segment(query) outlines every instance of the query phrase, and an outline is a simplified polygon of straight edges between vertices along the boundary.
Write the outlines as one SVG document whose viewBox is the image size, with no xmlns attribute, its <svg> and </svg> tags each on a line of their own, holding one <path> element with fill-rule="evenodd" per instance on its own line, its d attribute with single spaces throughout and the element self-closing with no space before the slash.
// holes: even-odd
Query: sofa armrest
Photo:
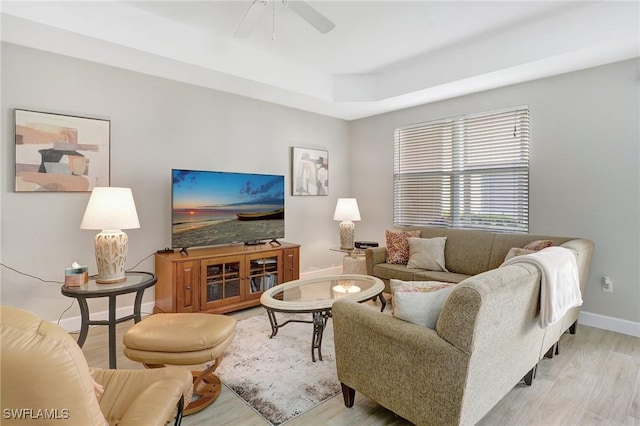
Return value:
<svg viewBox="0 0 640 426">
<path fill-rule="evenodd" d="M 584 295 L 586 290 L 589 272 L 594 246 L 594 242 L 588 239 L 576 238 L 563 243 L 561 246 L 572 250 L 576 253 L 576 258 L 578 269 L 581 293 Z"/>
<path fill-rule="evenodd" d="M 368 275 L 373 276 L 373 269 L 376 264 L 385 263 L 386 261 L 386 247 L 376 247 L 372 248 L 368 248 L 365 250 L 366 266 L 366 271 Z"/>
<path fill-rule="evenodd" d="M 175 415 L 177 404 L 181 397 L 185 397 L 185 407 L 190 400 L 192 392 L 192 376 L 187 369 L 176 367 L 167 367 L 158 369 L 138 370 L 112 370 L 97 369 L 92 372 L 93 379 L 104 387 L 104 393 L 98 398 L 101 409 L 109 424 L 116 422 L 121 426 L 142 424 L 149 425 L 164 425 Z"/>
<path fill-rule="evenodd" d="M 153 425 L 165 425 L 167 421 L 173 418 L 177 415 L 177 405 L 184 396 L 181 392 L 177 391 L 180 383 L 176 380 L 167 379 L 160 382 L 155 382 L 148 387 L 142 390 L 140 394 L 135 397 L 129 408 L 123 415 L 118 424 L 120 426 Z M 171 399 L 176 398 L 176 403 L 172 405 L 168 404 L 164 405 L 159 405 L 158 401 Z M 189 403 L 183 399 L 182 403 L 184 407 Z"/>
<path fill-rule="evenodd" d="M 396 319 L 367 306 L 343 299 L 334 303 L 332 311 L 338 379 L 344 384 L 368 396 L 399 415 L 411 420 L 422 419 L 431 419 L 433 424 L 457 424 L 464 390 L 468 364 L 469 354 L 458 349 L 440 337 L 434 330 Z M 389 387 L 386 383 L 393 383 L 393 392 L 389 392 Z"/>
</svg>

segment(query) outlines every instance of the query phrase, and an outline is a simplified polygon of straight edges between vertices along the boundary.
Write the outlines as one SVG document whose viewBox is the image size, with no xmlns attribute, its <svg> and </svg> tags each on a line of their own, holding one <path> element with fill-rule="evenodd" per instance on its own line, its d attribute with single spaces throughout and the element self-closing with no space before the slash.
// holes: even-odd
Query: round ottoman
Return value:
<svg viewBox="0 0 640 426">
<path fill-rule="evenodd" d="M 200 411 L 215 401 L 220 394 L 221 388 L 221 381 L 214 373 L 222 358 L 223 353 L 235 336 L 236 320 L 230 316 L 202 313 L 162 313 L 152 315 L 133 325 L 125 334 L 123 339 L 125 355 L 132 360 L 141 362 L 146 368 L 156 368 L 168 365 L 198 365 L 215 361 L 202 371 L 192 371 L 194 399 L 189 403 L 184 412 L 187 415 Z"/>
</svg>

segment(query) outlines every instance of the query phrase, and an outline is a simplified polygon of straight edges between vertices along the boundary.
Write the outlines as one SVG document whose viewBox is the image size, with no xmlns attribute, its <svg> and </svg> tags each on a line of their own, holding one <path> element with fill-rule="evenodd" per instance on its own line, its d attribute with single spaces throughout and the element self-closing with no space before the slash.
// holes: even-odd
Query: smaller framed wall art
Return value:
<svg viewBox="0 0 640 426">
<path fill-rule="evenodd" d="M 328 188 L 329 182 L 328 175 L 329 163 L 327 150 L 296 147 L 292 147 L 292 195 L 297 196 L 324 196 L 328 195 Z"/>
<path fill-rule="evenodd" d="M 78 192 L 91 191 L 95 186 L 110 186 L 110 121 L 107 120 L 15 109 L 15 192 Z"/>
</svg>

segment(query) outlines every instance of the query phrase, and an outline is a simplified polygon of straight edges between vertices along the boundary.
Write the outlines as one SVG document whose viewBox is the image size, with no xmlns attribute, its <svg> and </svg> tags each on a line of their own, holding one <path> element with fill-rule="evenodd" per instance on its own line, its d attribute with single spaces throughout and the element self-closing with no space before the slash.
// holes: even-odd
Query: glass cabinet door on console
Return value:
<svg viewBox="0 0 640 426">
<path fill-rule="evenodd" d="M 241 259 L 235 256 L 201 261 L 201 287 L 200 304 L 201 310 L 212 308 L 216 306 L 239 301 L 243 299 L 241 287 L 243 274 Z"/>
<path fill-rule="evenodd" d="M 282 278 L 279 273 L 280 267 L 282 260 L 282 254 L 280 250 L 276 252 L 269 252 L 252 255 L 247 256 L 248 266 L 248 293 L 246 296 L 247 299 L 259 299 L 262 293 L 266 290 L 282 282 Z"/>
</svg>

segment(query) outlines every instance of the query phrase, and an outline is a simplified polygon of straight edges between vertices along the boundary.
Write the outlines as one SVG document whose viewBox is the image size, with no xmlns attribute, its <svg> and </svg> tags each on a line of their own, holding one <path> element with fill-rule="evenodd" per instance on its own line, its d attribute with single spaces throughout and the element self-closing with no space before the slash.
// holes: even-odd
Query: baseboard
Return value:
<svg viewBox="0 0 640 426">
<path fill-rule="evenodd" d="M 58 325 L 68 332 L 79 332 L 81 325 L 81 317 L 79 316 L 61 319 Z M 116 318 L 124 317 L 133 314 L 133 306 L 124 306 L 116 309 Z M 98 312 L 91 312 L 91 320 L 108 320 L 108 310 Z M 152 314 L 155 302 L 148 302 L 141 305 L 141 311 L 143 316 L 146 314 Z"/>
<path fill-rule="evenodd" d="M 314 278 L 331 275 L 338 275 L 342 274 L 342 265 L 333 267 L 317 270 L 300 273 L 300 279 L 309 279 Z"/>
<path fill-rule="evenodd" d="M 622 319 L 581 311 L 578 320 L 579 324 L 616 332 L 629 335 L 636 337 L 640 337 L 640 323 Z"/>
</svg>

